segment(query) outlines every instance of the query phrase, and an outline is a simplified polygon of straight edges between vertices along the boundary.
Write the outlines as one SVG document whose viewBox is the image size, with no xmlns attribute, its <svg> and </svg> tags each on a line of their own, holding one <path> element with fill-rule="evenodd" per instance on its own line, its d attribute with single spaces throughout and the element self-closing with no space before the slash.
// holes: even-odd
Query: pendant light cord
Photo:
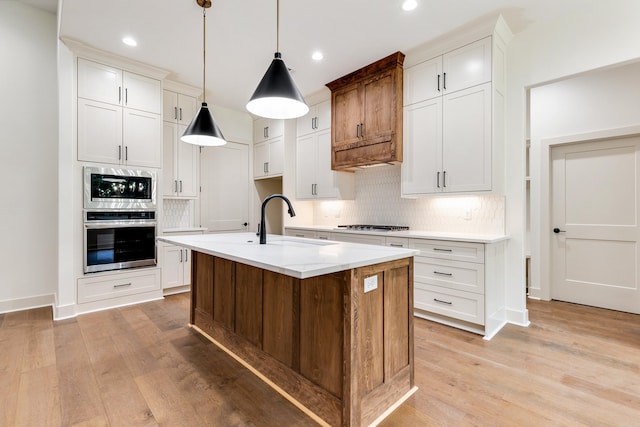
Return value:
<svg viewBox="0 0 640 427">
<path fill-rule="evenodd" d="M 277 25 L 277 47 L 276 51 L 279 52 L 280 52 L 279 45 L 279 21 L 280 11 L 279 13 L 280 8 L 280 4 L 279 0 L 277 0 L 277 17 L 276 21 Z"/>
<path fill-rule="evenodd" d="M 205 84 L 206 80 L 206 9 L 203 5 L 203 103 L 206 102 L 206 88 Z"/>
</svg>

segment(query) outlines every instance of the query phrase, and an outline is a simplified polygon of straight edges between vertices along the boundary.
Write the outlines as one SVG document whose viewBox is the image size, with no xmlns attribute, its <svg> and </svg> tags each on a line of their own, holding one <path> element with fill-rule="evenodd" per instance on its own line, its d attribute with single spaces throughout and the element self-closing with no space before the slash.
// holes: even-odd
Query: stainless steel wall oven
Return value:
<svg viewBox="0 0 640 427">
<path fill-rule="evenodd" d="M 155 176 L 154 172 L 128 170 L 112 168 L 102 168 L 84 167 L 84 174 L 84 272 L 88 273 L 156 265 L 156 227 Z"/>
</svg>

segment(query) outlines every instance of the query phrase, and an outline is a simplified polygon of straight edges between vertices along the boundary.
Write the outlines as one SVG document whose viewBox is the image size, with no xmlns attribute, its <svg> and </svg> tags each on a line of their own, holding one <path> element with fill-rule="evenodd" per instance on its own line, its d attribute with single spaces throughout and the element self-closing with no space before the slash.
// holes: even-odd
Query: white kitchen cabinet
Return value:
<svg viewBox="0 0 640 427">
<path fill-rule="evenodd" d="M 503 138 L 501 128 L 503 121 L 503 94 L 496 89 L 503 87 L 503 81 L 492 81 L 492 68 L 502 68 L 504 60 L 503 52 L 493 41 L 494 37 L 487 37 L 433 59 L 405 69 L 405 98 L 403 131 L 405 155 L 402 167 L 402 195 L 408 197 L 444 193 L 500 192 L 502 188 L 500 169 Z"/>
<path fill-rule="evenodd" d="M 297 132 L 296 136 L 299 137 L 312 133 L 331 128 L 331 101 L 327 100 L 311 106 L 309 108 L 309 112 L 304 116 L 297 119 Z"/>
<path fill-rule="evenodd" d="M 339 172 L 331 170 L 331 128 L 297 137 L 296 150 L 296 198 L 301 200 L 308 199 L 352 199 L 355 193 L 354 186 L 354 174 L 347 172 Z"/>
<path fill-rule="evenodd" d="M 483 243 L 413 239 L 409 240 L 409 248 L 420 250 L 420 254 L 414 257 L 414 315 L 484 335 L 488 340 L 506 323 L 504 273 L 504 242 L 489 244 Z"/>
<path fill-rule="evenodd" d="M 199 147 L 191 144 L 188 144 L 180 140 L 180 136 L 183 134 L 186 127 L 175 122 L 163 121 L 163 196 L 173 198 L 197 198 L 198 194 L 197 180 L 198 166 L 198 153 Z"/>
<path fill-rule="evenodd" d="M 249 223 L 250 182 L 249 163 L 249 145 L 228 141 L 226 145 L 215 147 L 203 147 L 200 156 L 200 225 L 213 232 L 224 232 L 247 231 Z"/>
<path fill-rule="evenodd" d="M 162 268 L 162 287 L 166 295 L 168 289 L 191 285 L 191 251 L 174 245 L 166 244 L 158 244 L 159 252 L 159 262 Z"/>
<path fill-rule="evenodd" d="M 402 169 L 402 193 L 409 196 L 427 194 L 486 191 L 491 190 L 492 141 L 491 136 L 491 82 L 460 91 L 439 98 L 434 98 L 404 108 L 404 136 L 407 143 L 404 148 L 406 154 Z"/>
<path fill-rule="evenodd" d="M 162 156 L 161 99 L 161 86 L 159 80 L 120 70 L 113 67 L 79 58 L 77 73 L 78 95 L 78 160 L 132 166 L 161 167 Z"/>
<path fill-rule="evenodd" d="M 492 69 L 492 37 L 487 37 L 429 60 L 408 68 L 404 72 L 404 106 L 413 104 L 444 95 L 491 81 Z"/>
<path fill-rule="evenodd" d="M 282 176 L 284 165 L 284 138 L 282 135 L 266 141 L 254 144 L 254 179 L 275 177 L 276 176 Z"/>
<path fill-rule="evenodd" d="M 385 236 L 363 234 L 361 233 L 347 233 L 331 232 L 332 240 L 343 242 L 357 243 L 384 246 L 385 244 Z"/>
<path fill-rule="evenodd" d="M 259 118 L 254 120 L 253 127 L 253 142 L 256 143 L 263 142 L 271 139 L 276 138 L 283 136 L 284 132 L 284 121 L 280 119 Z"/>
<path fill-rule="evenodd" d="M 117 305 L 128 304 L 161 297 L 160 290 L 160 269 L 156 268 L 133 269 L 121 272 L 110 272 L 88 275 L 77 280 L 78 312 L 86 312 Z"/>
<path fill-rule="evenodd" d="M 163 121 L 175 122 L 181 125 L 188 126 L 195 115 L 196 115 L 198 107 L 196 97 L 181 93 L 164 89 L 163 92 Z"/>
<path fill-rule="evenodd" d="M 196 113 L 197 106 L 196 97 L 164 89 L 163 94 L 163 179 L 162 192 L 164 197 L 177 198 L 198 198 L 198 157 L 199 147 L 183 142 L 180 138 Z"/>
</svg>

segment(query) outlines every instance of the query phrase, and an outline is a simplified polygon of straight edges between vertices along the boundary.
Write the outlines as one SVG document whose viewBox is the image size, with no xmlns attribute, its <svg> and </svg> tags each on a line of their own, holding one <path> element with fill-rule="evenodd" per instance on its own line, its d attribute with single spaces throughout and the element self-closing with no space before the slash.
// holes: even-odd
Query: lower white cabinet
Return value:
<svg viewBox="0 0 640 427">
<path fill-rule="evenodd" d="M 191 251 L 174 245 L 164 244 L 159 244 L 159 250 L 160 264 L 162 268 L 162 288 L 166 294 L 166 289 L 181 287 L 190 285 L 191 281 Z"/>
<path fill-rule="evenodd" d="M 419 239 L 409 239 L 409 247 L 420 251 L 420 254 L 414 257 L 414 315 L 484 335 L 486 339 L 491 338 L 506 323 L 504 273 L 504 242 L 484 243 Z"/>
<path fill-rule="evenodd" d="M 154 291 L 160 291 L 160 271 L 157 267 L 149 269 L 134 269 L 123 271 L 86 275 L 77 281 L 77 300 L 79 305 L 96 303 L 88 307 L 86 311 L 137 302 L 156 298 L 162 296 Z M 80 307 L 79 313 L 85 311 Z"/>
</svg>

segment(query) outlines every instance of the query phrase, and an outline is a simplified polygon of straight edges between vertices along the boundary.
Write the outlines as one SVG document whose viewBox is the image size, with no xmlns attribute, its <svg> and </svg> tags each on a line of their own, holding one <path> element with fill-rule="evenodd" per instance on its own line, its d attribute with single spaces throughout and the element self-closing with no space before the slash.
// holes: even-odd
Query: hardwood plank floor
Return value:
<svg viewBox="0 0 640 427">
<path fill-rule="evenodd" d="M 0 315 L 0 426 L 148 425 L 185 426 L 307 426 L 315 423 L 218 348 L 186 326 L 189 318 L 189 294 L 179 294 L 154 302 L 83 315 L 76 318 L 53 323 L 50 307 Z M 528 329 L 508 324 L 494 339 L 485 342 L 480 336 L 421 319 L 415 318 L 416 393 L 380 425 L 385 426 L 640 426 L 640 316 L 559 302 L 527 301 L 531 323 Z"/>
</svg>

